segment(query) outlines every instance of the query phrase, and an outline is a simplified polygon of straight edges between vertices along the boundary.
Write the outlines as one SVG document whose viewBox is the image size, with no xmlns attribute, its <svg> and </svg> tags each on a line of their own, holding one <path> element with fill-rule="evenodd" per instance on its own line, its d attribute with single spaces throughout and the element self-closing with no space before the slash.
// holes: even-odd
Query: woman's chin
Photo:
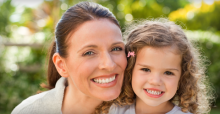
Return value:
<svg viewBox="0 0 220 114">
<path fill-rule="evenodd" d="M 119 96 L 120 92 L 115 92 L 113 93 L 109 94 L 111 93 L 105 94 L 103 96 L 103 93 L 100 97 L 100 99 L 103 101 L 110 101 L 115 99 Z"/>
</svg>

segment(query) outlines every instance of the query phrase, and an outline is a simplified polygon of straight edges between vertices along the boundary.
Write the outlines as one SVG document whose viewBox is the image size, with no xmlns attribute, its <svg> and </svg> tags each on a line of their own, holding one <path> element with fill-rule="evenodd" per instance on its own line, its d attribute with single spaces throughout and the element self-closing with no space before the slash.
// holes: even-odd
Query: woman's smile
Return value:
<svg viewBox="0 0 220 114">
<path fill-rule="evenodd" d="M 115 86 L 115 85 L 117 82 L 117 80 L 118 74 L 114 73 L 110 75 L 107 75 L 99 76 L 90 80 L 93 82 L 95 83 L 93 84 L 95 84 L 99 87 L 106 88 L 110 87 Z"/>
</svg>

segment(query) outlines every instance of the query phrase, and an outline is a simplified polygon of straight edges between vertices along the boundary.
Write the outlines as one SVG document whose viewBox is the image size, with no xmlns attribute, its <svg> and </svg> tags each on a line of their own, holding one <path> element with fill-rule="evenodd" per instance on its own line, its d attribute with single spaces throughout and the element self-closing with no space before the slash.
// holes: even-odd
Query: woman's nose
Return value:
<svg viewBox="0 0 220 114">
<path fill-rule="evenodd" d="M 113 59 L 111 55 L 110 54 L 106 52 L 107 53 L 105 53 L 100 57 L 100 61 L 99 68 L 103 70 L 111 71 L 115 69 L 116 65 L 116 64 Z"/>
</svg>

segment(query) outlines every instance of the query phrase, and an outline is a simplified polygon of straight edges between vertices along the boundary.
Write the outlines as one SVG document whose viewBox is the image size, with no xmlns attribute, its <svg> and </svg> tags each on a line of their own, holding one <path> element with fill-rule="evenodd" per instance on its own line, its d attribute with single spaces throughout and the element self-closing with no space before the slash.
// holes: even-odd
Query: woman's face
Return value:
<svg viewBox="0 0 220 114">
<path fill-rule="evenodd" d="M 103 101 L 107 101 L 112 100 L 118 97 L 120 93 L 123 81 L 124 75 L 124 71 L 126 67 L 127 63 L 124 46 L 120 29 L 117 25 L 107 19 L 99 19 L 97 20 L 88 21 L 79 26 L 77 30 L 72 34 L 71 33 L 70 39 L 68 43 L 68 47 L 67 54 L 68 52 L 68 57 L 64 59 L 68 74 L 69 86 L 73 86 L 83 94 L 89 97 L 95 98 Z"/>
</svg>

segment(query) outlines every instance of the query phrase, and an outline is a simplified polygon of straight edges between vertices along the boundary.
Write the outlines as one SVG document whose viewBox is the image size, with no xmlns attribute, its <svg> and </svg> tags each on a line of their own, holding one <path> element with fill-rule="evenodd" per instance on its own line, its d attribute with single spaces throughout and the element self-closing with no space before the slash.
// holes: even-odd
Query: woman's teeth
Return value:
<svg viewBox="0 0 220 114">
<path fill-rule="evenodd" d="M 158 91 L 150 90 L 146 89 L 146 91 L 150 94 L 155 95 L 159 95 L 163 92 L 162 91 Z"/>
<path fill-rule="evenodd" d="M 116 75 L 110 78 L 100 79 L 94 79 L 93 78 L 94 82 L 101 84 L 109 83 L 115 80 Z"/>
</svg>

